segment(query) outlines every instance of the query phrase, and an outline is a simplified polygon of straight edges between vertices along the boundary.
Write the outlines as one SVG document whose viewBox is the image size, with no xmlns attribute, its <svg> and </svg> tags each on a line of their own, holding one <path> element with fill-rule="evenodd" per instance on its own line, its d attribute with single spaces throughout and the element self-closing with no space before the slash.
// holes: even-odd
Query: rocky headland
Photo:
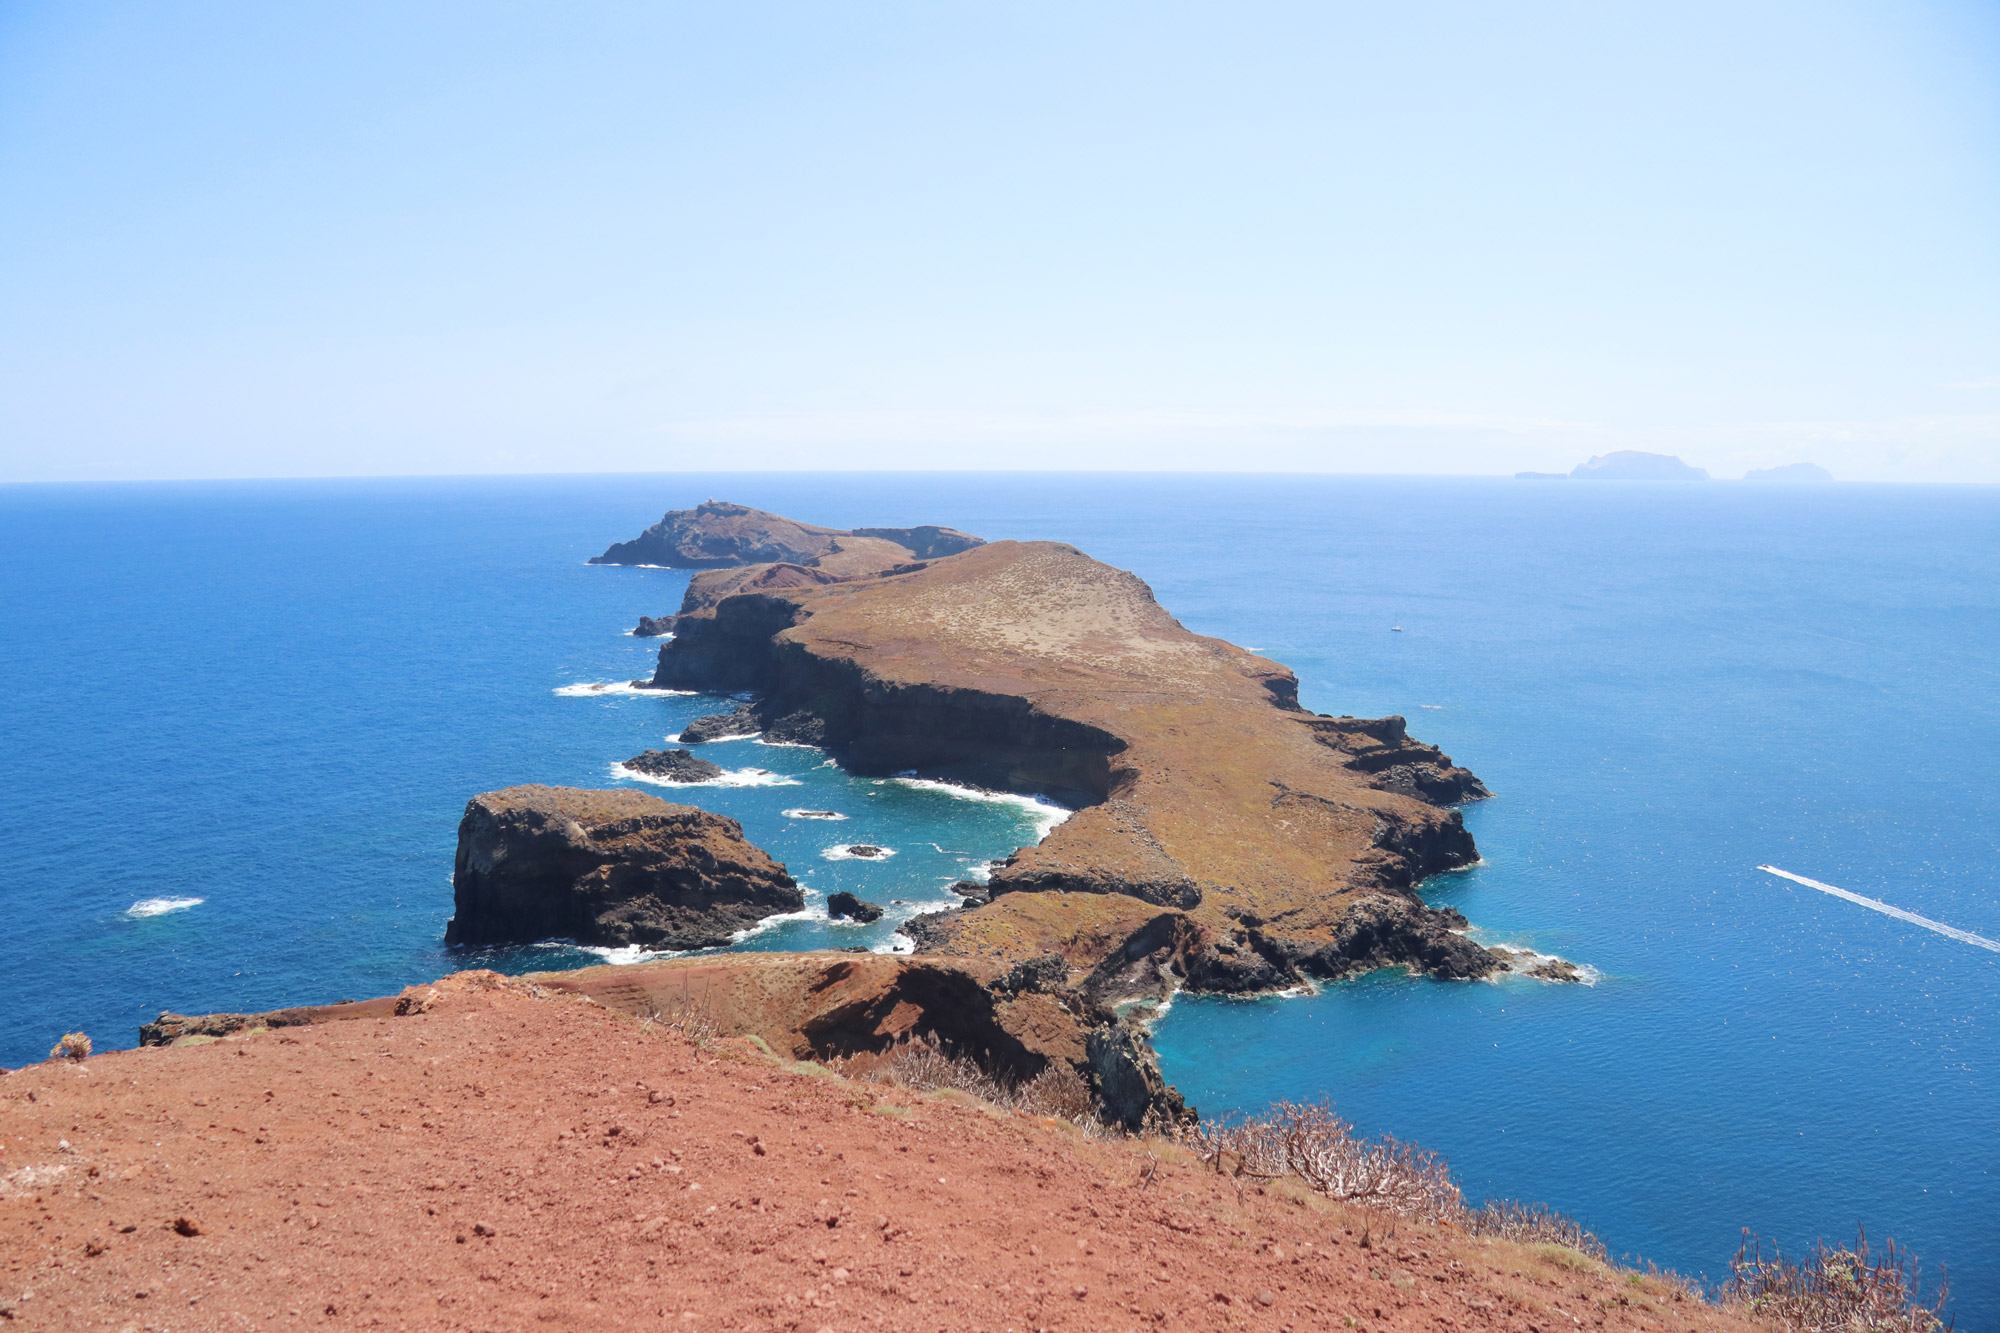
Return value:
<svg viewBox="0 0 2000 1333">
<path fill-rule="evenodd" d="M 595 791 L 530 784 L 482 794 L 469 801 L 460 825 L 453 879 L 455 913 L 445 930 L 447 945 L 528 943 L 559 937 L 590 945 L 684 950 L 724 944 L 765 917 L 803 908 L 804 896 L 784 867 L 745 839 L 738 821 L 627 789 Z"/>
<path fill-rule="evenodd" d="M 912 772 L 991 789 L 1045 795 L 1077 810 L 1040 845 L 1021 848 L 993 871 L 985 903 L 915 921 L 909 931 L 926 952 L 1019 961 L 1057 952 L 1101 996 L 1163 994 L 1180 985 L 1223 991 L 1270 989 L 1397 964 L 1456 979 L 1487 975 L 1508 965 L 1463 935 L 1464 918 L 1427 907 L 1413 890 L 1424 877 L 1473 864 L 1478 854 L 1454 805 L 1487 795 L 1476 777 L 1408 734 L 1402 718 L 1328 717 L 1300 708 L 1294 675 L 1280 664 L 1180 626 L 1139 579 L 1055 542 L 998 542 L 837 578 L 785 561 L 696 574 L 651 684 L 754 697 L 719 725 L 811 740 L 862 773 Z"/>
</svg>

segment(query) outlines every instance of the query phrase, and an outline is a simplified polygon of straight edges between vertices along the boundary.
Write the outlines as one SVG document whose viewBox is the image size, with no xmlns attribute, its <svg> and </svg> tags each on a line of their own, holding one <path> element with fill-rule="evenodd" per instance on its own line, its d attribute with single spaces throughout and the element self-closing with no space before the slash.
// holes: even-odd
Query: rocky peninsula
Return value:
<svg viewBox="0 0 2000 1333">
<path fill-rule="evenodd" d="M 1139 579 L 1060 543 L 1000 541 L 857 573 L 776 561 L 696 574 L 651 684 L 754 697 L 727 725 L 812 739 L 859 773 L 909 772 L 1014 793 L 1045 794 L 1077 811 L 1040 845 L 1019 849 L 992 873 L 987 902 L 913 922 L 912 935 L 925 952 L 1021 961 L 1055 952 L 1103 997 L 1165 994 L 1180 985 L 1224 991 L 1269 989 L 1396 964 L 1458 979 L 1504 970 L 1506 962 L 1462 935 L 1463 917 L 1427 907 L 1413 889 L 1426 876 L 1471 865 L 1478 855 L 1455 804 L 1487 795 L 1476 777 L 1407 733 L 1403 718 L 1363 719 L 1313 714 L 1299 707 L 1295 676 L 1281 664 L 1180 626 Z"/>
</svg>

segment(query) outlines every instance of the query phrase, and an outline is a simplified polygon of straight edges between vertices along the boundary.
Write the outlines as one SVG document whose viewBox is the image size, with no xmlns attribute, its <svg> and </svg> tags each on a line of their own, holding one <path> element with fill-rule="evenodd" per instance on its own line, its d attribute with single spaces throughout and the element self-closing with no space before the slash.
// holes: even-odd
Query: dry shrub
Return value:
<svg viewBox="0 0 2000 1333">
<path fill-rule="evenodd" d="M 1279 1101 L 1263 1116 L 1199 1126 L 1191 1136 L 1198 1152 L 1218 1170 L 1234 1169 L 1235 1174 L 1267 1179 L 1295 1175 L 1313 1190 L 1331 1198 L 1384 1208 L 1402 1215 L 1433 1220 L 1456 1220 L 1465 1212 L 1462 1197 L 1444 1160 L 1436 1154 L 1386 1136 L 1365 1141 L 1324 1102 L 1306 1105 Z"/>
<path fill-rule="evenodd" d="M 972 1058 L 927 1039 L 919 1038 L 903 1043 L 870 1075 L 921 1092 L 949 1089 L 961 1091 L 1004 1109 L 1066 1121 L 1094 1132 L 1099 1129 L 1096 1103 L 1087 1082 L 1068 1065 L 1054 1061 L 1031 1079 L 1014 1082 L 992 1072 Z"/>
<path fill-rule="evenodd" d="M 1515 1200 L 1489 1201 L 1477 1211 L 1468 1210 L 1458 1222 L 1473 1234 L 1529 1244 L 1554 1244 L 1581 1253 L 1601 1263 L 1608 1262 L 1606 1248 L 1600 1239 L 1569 1217 L 1540 1204 L 1525 1204 Z"/>
<path fill-rule="evenodd" d="M 682 996 L 650 1011 L 645 1018 L 644 1027 L 658 1026 L 683 1036 L 698 1048 L 705 1049 L 720 1036 L 720 1028 L 708 1004 Z"/>
<path fill-rule="evenodd" d="M 50 1049 L 49 1058 L 64 1058 L 74 1060 L 83 1060 L 92 1053 L 92 1040 L 86 1033 L 79 1031 L 64 1034 L 55 1046 Z"/>
<path fill-rule="evenodd" d="M 1796 1333 L 1927 1333 L 1948 1327 L 1941 1313 L 1949 1288 L 1941 1277 L 1936 1294 L 1928 1301 L 1924 1299 L 1917 1261 L 1888 1240 L 1879 1256 L 1873 1253 L 1863 1230 L 1852 1247 L 1830 1247 L 1819 1241 L 1805 1262 L 1788 1262 L 1775 1249 L 1769 1260 L 1763 1256 L 1761 1240 L 1746 1229 L 1744 1244 L 1731 1264 L 1732 1276 L 1722 1297 L 1753 1315 Z"/>
</svg>

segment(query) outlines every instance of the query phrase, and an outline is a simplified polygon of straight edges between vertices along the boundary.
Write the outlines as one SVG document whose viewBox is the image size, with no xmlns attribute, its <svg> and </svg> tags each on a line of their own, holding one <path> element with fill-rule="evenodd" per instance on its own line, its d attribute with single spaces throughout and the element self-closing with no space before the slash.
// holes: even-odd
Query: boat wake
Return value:
<svg viewBox="0 0 2000 1333">
<path fill-rule="evenodd" d="M 1838 887 L 1791 873 L 1771 865 L 1759 865 L 1758 869 L 1773 875 L 1828 894 L 1959 941 L 2000 953 L 2000 942 L 1950 926 L 1891 905 Z"/>
</svg>

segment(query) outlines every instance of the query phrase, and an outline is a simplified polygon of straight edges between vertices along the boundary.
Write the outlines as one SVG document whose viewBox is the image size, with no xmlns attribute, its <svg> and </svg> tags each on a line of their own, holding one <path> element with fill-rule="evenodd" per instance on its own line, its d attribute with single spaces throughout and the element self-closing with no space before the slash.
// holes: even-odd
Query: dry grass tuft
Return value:
<svg viewBox="0 0 2000 1333">
<path fill-rule="evenodd" d="M 1925 1301 L 1917 1261 L 1889 1240 L 1879 1255 L 1873 1253 L 1863 1230 L 1852 1247 L 1831 1247 L 1820 1241 L 1803 1263 L 1788 1262 L 1775 1249 L 1769 1260 L 1763 1256 L 1761 1240 L 1746 1229 L 1744 1243 L 1732 1264 L 1732 1277 L 1721 1296 L 1754 1316 L 1796 1333 L 1928 1333 L 1949 1327 L 1941 1313 L 1949 1288 L 1941 1277 L 1935 1296 Z"/>
<path fill-rule="evenodd" d="M 79 1031 L 64 1034 L 50 1051 L 49 1058 L 64 1058 L 74 1060 L 83 1060 L 92 1053 L 92 1039 L 86 1034 Z"/>
</svg>

